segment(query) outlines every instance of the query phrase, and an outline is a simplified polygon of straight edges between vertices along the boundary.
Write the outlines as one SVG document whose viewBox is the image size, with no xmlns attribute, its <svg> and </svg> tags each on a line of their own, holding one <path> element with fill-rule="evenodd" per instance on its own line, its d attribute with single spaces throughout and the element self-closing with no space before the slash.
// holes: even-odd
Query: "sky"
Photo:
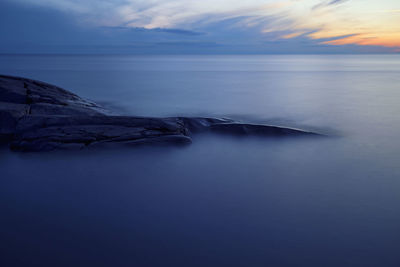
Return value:
<svg viewBox="0 0 400 267">
<path fill-rule="evenodd" d="M 163 53 L 246 54 L 283 53 L 287 54 L 330 53 L 400 53 L 400 0 L 231 0 L 1 0 L 0 8 L 0 53 Z"/>
</svg>

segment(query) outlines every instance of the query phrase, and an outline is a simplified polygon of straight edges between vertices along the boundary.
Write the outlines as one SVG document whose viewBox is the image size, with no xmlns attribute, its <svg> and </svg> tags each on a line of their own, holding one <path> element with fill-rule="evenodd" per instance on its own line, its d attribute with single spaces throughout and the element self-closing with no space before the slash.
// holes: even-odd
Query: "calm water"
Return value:
<svg viewBox="0 0 400 267">
<path fill-rule="evenodd" d="M 0 150 L 0 260 L 1 266 L 281 266 L 400 266 L 400 55 L 341 56 L 40 56 L 4 56 L 0 58 L 0 73 L 29 77 L 53 83 L 126 114 L 163 116 L 186 115 L 223 116 L 245 121 L 270 123 L 316 130 L 333 136 L 325 139 L 242 139 L 208 135 L 195 136 L 193 145 L 183 148 L 149 148 L 63 153 L 21 154 Z"/>
</svg>

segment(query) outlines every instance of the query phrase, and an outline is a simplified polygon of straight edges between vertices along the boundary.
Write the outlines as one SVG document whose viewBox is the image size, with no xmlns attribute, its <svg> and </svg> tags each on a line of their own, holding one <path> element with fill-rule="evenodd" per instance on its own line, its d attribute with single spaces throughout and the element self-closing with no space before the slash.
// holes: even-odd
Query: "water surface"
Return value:
<svg viewBox="0 0 400 267">
<path fill-rule="evenodd" d="M 164 147 L 64 153 L 21 154 L 0 150 L 0 204 L 2 215 L 0 223 L 1 257 L 4 266 L 400 266 L 400 220 L 400 140 L 400 56 L 392 55 L 348 56 L 62 56 L 4 56 L 0 57 L 0 73 L 28 77 L 53 83 L 127 114 L 158 116 L 192 115 L 232 117 L 239 120 L 269 123 L 320 131 L 333 136 L 325 139 L 245 139 L 207 135 L 195 136 L 193 145 L 182 148 Z"/>
</svg>

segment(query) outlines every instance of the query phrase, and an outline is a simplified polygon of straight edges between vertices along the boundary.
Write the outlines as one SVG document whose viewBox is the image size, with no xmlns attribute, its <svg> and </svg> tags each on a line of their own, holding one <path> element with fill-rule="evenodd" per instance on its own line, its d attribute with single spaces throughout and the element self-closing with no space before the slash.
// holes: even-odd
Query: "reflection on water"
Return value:
<svg viewBox="0 0 400 267">
<path fill-rule="evenodd" d="M 231 116 L 246 120 L 260 121 L 319 129 L 334 129 L 341 137 L 317 139 L 259 139 L 206 135 L 195 136 L 193 145 L 182 148 L 147 148 L 36 154 L 10 153 L 4 149 L 0 151 L 1 260 L 6 266 L 399 266 L 400 218 L 400 179 L 399 104 L 400 58 L 395 56 L 339 56 L 309 56 L 139 57 L 0 56 L 0 72 L 40 79 L 60 85 L 84 96 L 124 107 L 127 113 L 164 116 L 190 114 Z"/>
</svg>

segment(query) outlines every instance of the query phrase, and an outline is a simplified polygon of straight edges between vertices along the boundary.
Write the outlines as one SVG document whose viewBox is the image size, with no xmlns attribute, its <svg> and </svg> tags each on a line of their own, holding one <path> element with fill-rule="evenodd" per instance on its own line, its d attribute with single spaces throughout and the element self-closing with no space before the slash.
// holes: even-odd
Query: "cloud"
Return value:
<svg viewBox="0 0 400 267">
<path fill-rule="evenodd" d="M 357 5 L 352 10 L 356 13 L 347 14 L 340 8 L 333 8 L 348 1 L 346 6 L 355 5 L 356 1 L 342 0 L 319 1 L 315 0 L 250 0 L 246 1 L 232 0 L 55 0 L 2 0 L 0 4 L 0 33 L 3 37 L 0 48 L 15 49 L 23 44 L 26 49 L 30 51 L 37 46 L 51 45 L 61 47 L 74 47 L 88 51 L 90 46 L 95 51 L 104 50 L 134 53 L 168 53 L 169 51 L 187 53 L 298 53 L 323 53 L 356 51 L 359 46 L 371 46 L 400 47 L 400 37 L 390 32 L 383 31 L 377 32 L 371 25 L 371 20 L 357 14 Z M 388 6 L 385 10 L 397 10 Z M 367 38 L 375 36 L 374 42 Z M 391 32 L 400 32 L 396 27 Z"/>
<path fill-rule="evenodd" d="M 150 29 L 135 27 L 135 28 L 123 26 L 108 26 L 102 27 L 100 27 L 106 30 L 111 30 L 130 32 L 151 32 L 166 33 L 178 35 L 195 36 L 205 34 L 202 32 L 198 32 L 189 30 L 170 28 L 156 28 Z"/>
<path fill-rule="evenodd" d="M 327 4 L 329 5 L 333 5 L 340 4 L 349 0 L 332 0 L 332 1 Z"/>
<path fill-rule="evenodd" d="M 312 9 L 312 10 L 316 10 L 321 8 L 333 6 L 341 4 L 350 1 L 348 0 L 332 0 L 330 1 L 324 1 L 313 6 Z"/>
</svg>

